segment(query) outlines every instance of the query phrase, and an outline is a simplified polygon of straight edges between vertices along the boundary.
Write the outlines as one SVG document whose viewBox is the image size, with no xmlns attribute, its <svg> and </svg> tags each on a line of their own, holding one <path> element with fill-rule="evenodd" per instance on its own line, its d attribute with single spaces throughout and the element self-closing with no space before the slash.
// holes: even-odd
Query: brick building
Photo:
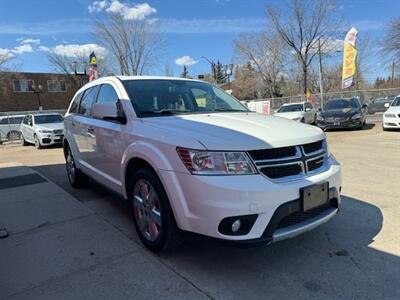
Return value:
<svg viewBox="0 0 400 300">
<path fill-rule="evenodd" d="M 39 106 L 39 102 L 38 95 L 40 98 L 40 103 L 44 110 L 61 109 L 59 110 L 67 109 L 72 98 L 80 85 L 80 79 L 74 75 L 47 73 L 5 72 L 0 72 L 0 112 L 17 111 L 27 111 L 38 110 Z M 41 93 L 34 92 L 38 86 L 42 86 Z M 83 81 L 87 81 L 87 78 L 82 78 Z"/>
</svg>

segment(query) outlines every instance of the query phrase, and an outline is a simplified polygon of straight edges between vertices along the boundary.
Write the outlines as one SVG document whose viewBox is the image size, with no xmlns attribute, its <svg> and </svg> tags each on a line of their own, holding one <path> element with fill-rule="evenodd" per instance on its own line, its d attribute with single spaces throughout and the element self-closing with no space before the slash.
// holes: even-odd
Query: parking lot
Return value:
<svg viewBox="0 0 400 300">
<path fill-rule="evenodd" d="M 113 194 L 94 183 L 84 190 L 74 190 L 68 183 L 61 148 L 54 147 L 37 151 L 33 146 L 24 147 L 14 144 L 0 146 L 0 163 L 18 162 L 32 168 L 60 187 L 75 198 L 109 226 L 120 234 L 121 238 L 113 240 L 115 255 L 93 267 L 90 271 L 93 276 L 101 274 L 100 278 L 91 280 L 87 268 L 70 270 L 67 276 L 45 278 L 35 285 L 8 295 L 17 298 L 33 298 L 39 296 L 72 298 L 72 289 L 91 290 L 86 298 L 100 299 L 112 295 L 117 298 L 128 295 L 149 299 L 162 297 L 166 299 L 190 298 L 229 299 L 283 299 L 289 297 L 300 299 L 356 299 L 400 299 L 400 184 L 400 132 L 383 132 L 380 123 L 367 125 L 363 131 L 335 131 L 327 133 L 331 151 L 343 165 L 342 209 L 337 217 L 313 231 L 293 239 L 263 247 L 251 248 L 231 248 L 209 242 L 189 240 L 174 251 L 158 256 L 149 253 L 141 246 L 134 230 L 126 204 Z M 116 267 L 124 258 L 124 251 L 130 244 L 135 251 L 128 255 L 133 259 L 145 256 L 149 266 L 132 263 Z M 80 225 L 74 229 L 78 232 L 85 227 L 85 220 L 93 216 L 82 216 Z M 8 258 L 3 256 L 0 260 L 4 262 Z M 99 240 L 100 245 L 109 241 Z M 46 268 L 58 268 L 50 264 Z M 79 264 L 85 266 L 84 258 Z M 106 233 L 99 238 L 109 237 Z M 77 251 L 83 251 L 84 247 L 80 247 Z M 61 266 L 63 261 L 56 260 Z M 116 284 L 114 276 L 119 279 Z"/>
</svg>

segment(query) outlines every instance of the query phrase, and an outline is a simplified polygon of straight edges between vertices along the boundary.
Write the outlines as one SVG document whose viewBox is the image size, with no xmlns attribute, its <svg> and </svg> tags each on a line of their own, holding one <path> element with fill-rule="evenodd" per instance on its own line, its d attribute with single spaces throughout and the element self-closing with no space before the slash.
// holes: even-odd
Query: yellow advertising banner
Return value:
<svg viewBox="0 0 400 300">
<path fill-rule="evenodd" d="M 347 34 L 344 43 L 343 65 L 342 78 L 342 89 L 348 88 L 354 84 L 354 78 L 356 71 L 356 64 L 357 50 L 355 46 L 357 31 L 354 27 Z"/>
</svg>

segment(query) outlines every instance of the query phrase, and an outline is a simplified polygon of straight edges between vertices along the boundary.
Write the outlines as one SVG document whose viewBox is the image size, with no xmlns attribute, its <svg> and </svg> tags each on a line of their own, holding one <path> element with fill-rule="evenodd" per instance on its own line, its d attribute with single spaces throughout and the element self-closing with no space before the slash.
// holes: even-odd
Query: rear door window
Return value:
<svg viewBox="0 0 400 300">
<path fill-rule="evenodd" d="M 79 92 L 81 93 L 77 94 L 73 100 L 72 104 L 71 102 L 71 108 L 70 106 L 69 113 L 72 114 L 76 114 L 79 106 L 79 103 L 83 94 L 83 92 Z"/>
<path fill-rule="evenodd" d="M 80 102 L 78 113 L 80 115 L 86 116 L 90 116 L 92 106 L 95 101 L 97 95 L 98 87 L 99 86 L 95 86 L 90 88 L 85 91 Z"/>
</svg>

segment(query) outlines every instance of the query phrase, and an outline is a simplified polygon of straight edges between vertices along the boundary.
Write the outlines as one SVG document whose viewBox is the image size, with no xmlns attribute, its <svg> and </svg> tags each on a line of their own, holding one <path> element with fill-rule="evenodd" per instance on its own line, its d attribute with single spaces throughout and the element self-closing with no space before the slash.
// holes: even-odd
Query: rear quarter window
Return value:
<svg viewBox="0 0 400 300">
<path fill-rule="evenodd" d="M 79 103 L 82 97 L 83 93 L 84 92 L 79 92 L 74 98 L 70 106 L 68 113 L 71 114 L 76 114 L 79 106 Z"/>
</svg>

